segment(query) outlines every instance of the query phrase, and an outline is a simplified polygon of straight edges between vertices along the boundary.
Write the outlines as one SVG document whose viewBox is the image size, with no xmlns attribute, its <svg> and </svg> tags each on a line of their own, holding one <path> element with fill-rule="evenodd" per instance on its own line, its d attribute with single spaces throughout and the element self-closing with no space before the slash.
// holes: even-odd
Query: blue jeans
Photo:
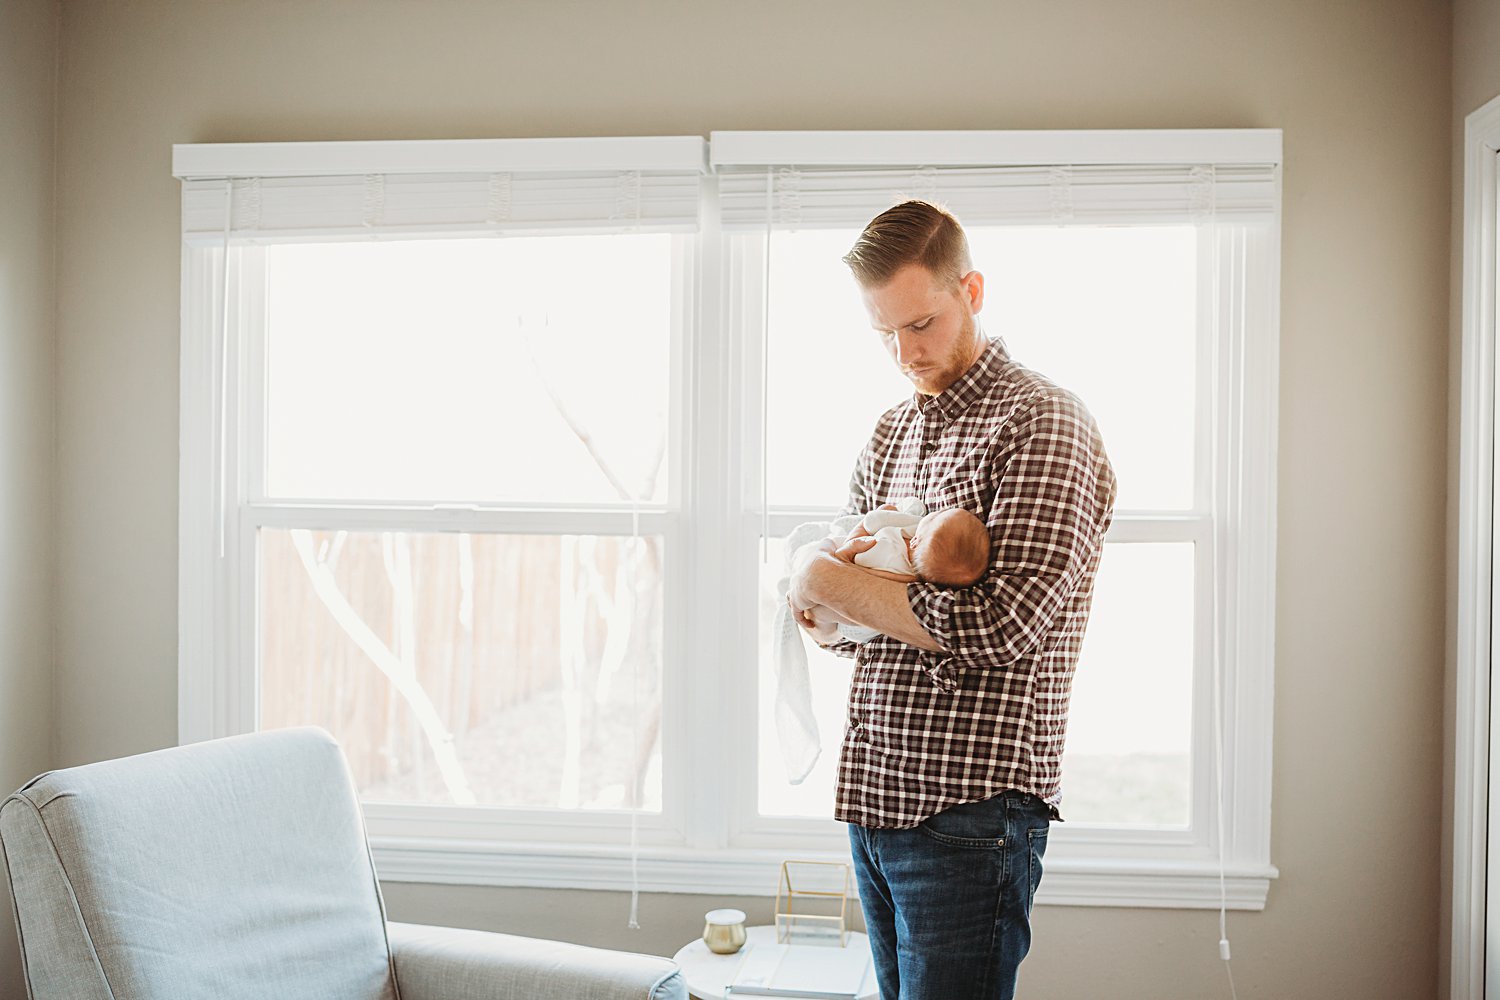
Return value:
<svg viewBox="0 0 1500 1000">
<path fill-rule="evenodd" d="M 1013 1000 L 1019 964 L 1029 950 L 1031 934 L 1029 919 L 1040 878 L 1050 823 L 1048 806 L 1039 798 L 1013 789 L 987 800 L 953 806 L 911 829 L 875 829 L 849 824 L 855 872 L 882 1000 Z"/>
</svg>

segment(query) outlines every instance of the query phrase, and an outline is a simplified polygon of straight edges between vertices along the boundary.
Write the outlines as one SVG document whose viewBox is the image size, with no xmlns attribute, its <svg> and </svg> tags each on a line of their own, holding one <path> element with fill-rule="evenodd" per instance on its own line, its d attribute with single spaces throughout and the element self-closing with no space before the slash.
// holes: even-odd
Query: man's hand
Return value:
<svg viewBox="0 0 1500 1000">
<path fill-rule="evenodd" d="M 788 591 L 788 601 L 796 617 L 801 620 L 803 612 L 820 603 L 811 592 L 809 576 L 809 567 L 815 560 L 832 552 L 835 548 L 831 540 L 826 538 L 813 545 L 806 546 L 799 551 L 790 577 Z"/>
<path fill-rule="evenodd" d="M 798 624 L 820 645 L 826 646 L 840 639 L 838 628 L 840 620 L 825 607 L 819 605 L 797 612 L 793 607 L 793 615 Z"/>
<path fill-rule="evenodd" d="M 812 607 L 828 603 L 824 597 L 831 577 L 854 565 L 854 556 L 872 547 L 875 543 L 874 537 L 867 534 L 850 538 L 841 546 L 826 538 L 804 549 L 795 567 L 789 583 L 788 598 L 793 611 L 801 619 L 801 613 Z"/>
<path fill-rule="evenodd" d="M 826 539 L 804 550 L 790 580 L 788 602 L 795 616 L 804 621 L 802 613 L 817 605 L 825 605 L 844 619 L 871 628 L 887 636 L 928 651 L 941 652 L 944 648 L 915 617 L 908 603 L 905 584 L 894 580 L 882 579 L 873 572 L 854 563 L 854 556 L 876 544 L 872 535 L 850 537 L 841 547 Z"/>
</svg>

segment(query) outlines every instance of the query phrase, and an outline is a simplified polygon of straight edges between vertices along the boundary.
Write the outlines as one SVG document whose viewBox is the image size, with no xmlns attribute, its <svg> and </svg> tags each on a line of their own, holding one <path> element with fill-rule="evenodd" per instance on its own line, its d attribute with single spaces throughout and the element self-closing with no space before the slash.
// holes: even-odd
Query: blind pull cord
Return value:
<svg viewBox="0 0 1500 1000">
<path fill-rule="evenodd" d="M 1225 966 L 1232 1000 L 1238 999 L 1230 963 L 1231 951 L 1227 930 L 1227 905 L 1224 798 L 1224 722 L 1223 718 L 1224 666 L 1222 649 L 1225 630 L 1223 620 L 1225 610 L 1221 596 L 1215 600 L 1212 612 L 1212 675 L 1217 853 L 1220 902 L 1218 953 Z M 1217 226 L 1216 183 L 1213 166 L 1206 167 L 1208 229 L 1211 242 L 1211 329 L 1213 348 L 1212 378 L 1217 385 L 1222 364 L 1221 355 L 1223 330 L 1221 289 L 1222 235 Z M 1230 470 L 1220 468 L 1220 459 L 1225 453 L 1222 437 L 1229 429 L 1221 425 L 1220 407 L 1214 406 L 1212 454 L 1216 455 L 1211 472 L 1210 500 L 1213 517 L 1211 548 L 1215 579 L 1223 579 L 1223 548 L 1221 542 L 1227 508 L 1221 482 Z"/>
<path fill-rule="evenodd" d="M 218 517 L 219 522 L 218 557 L 225 558 L 229 503 L 227 493 L 228 472 L 227 439 L 228 334 L 229 314 L 228 292 L 229 288 L 229 260 L 233 205 L 233 178 L 226 178 L 220 279 L 219 380 L 218 489 L 219 494 Z"/>
<path fill-rule="evenodd" d="M 761 557 L 763 566 L 768 563 L 769 529 L 769 508 L 768 493 L 769 465 L 768 442 L 769 310 L 770 300 L 772 213 L 774 180 L 773 168 L 767 166 L 765 192 L 765 228 L 763 258 L 763 280 L 761 342 L 761 404 L 760 408 L 761 456 Z"/>
<path fill-rule="evenodd" d="M 631 774 L 631 790 L 632 804 L 630 824 L 631 900 L 627 927 L 639 931 L 639 818 L 641 809 L 639 665 L 626 650 L 627 660 L 631 665 L 631 755 L 636 765 Z M 632 539 L 630 585 L 638 590 L 640 565 L 640 551 L 643 546 L 639 522 L 639 499 L 632 490 Z M 633 599 L 632 608 L 637 608 Z"/>
</svg>

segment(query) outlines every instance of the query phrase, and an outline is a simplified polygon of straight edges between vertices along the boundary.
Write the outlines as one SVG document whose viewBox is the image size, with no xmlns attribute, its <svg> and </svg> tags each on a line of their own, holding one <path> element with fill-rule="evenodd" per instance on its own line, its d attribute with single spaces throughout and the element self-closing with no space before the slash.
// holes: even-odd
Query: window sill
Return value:
<svg viewBox="0 0 1500 1000">
<path fill-rule="evenodd" d="M 622 848 L 575 845 L 504 843 L 385 837 L 370 838 L 377 872 L 382 881 L 626 891 L 632 888 L 630 852 Z M 1220 873 L 1213 863 L 1059 858 L 1050 861 L 1036 900 L 1041 905 L 1215 909 L 1220 906 Z M 640 890 L 652 892 L 774 897 L 784 852 L 746 849 L 703 850 L 641 848 L 639 859 Z M 1230 910 L 1262 910 L 1277 869 L 1269 865 L 1233 865 L 1224 872 L 1224 894 Z M 796 859 L 849 862 L 848 854 L 797 851 Z"/>
</svg>

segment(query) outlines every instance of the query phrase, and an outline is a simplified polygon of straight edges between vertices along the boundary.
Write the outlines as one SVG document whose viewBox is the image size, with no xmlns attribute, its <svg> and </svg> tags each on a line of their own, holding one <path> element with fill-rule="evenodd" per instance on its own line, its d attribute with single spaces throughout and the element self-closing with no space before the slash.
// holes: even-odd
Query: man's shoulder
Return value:
<svg viewBox="0 0 1500 1000">
<path fill-rule="evenodd" d="M 1092 417 L 1080 398 L 1070 390 L 1059 385 L 1040 372 L 1008 359 L 1005 366 L 992 384 L 986 398 L 986 412 L 991 419 L 1011 426 L 1038 415 L 1069 415 L 1091 423 Z"/>
</svg>

